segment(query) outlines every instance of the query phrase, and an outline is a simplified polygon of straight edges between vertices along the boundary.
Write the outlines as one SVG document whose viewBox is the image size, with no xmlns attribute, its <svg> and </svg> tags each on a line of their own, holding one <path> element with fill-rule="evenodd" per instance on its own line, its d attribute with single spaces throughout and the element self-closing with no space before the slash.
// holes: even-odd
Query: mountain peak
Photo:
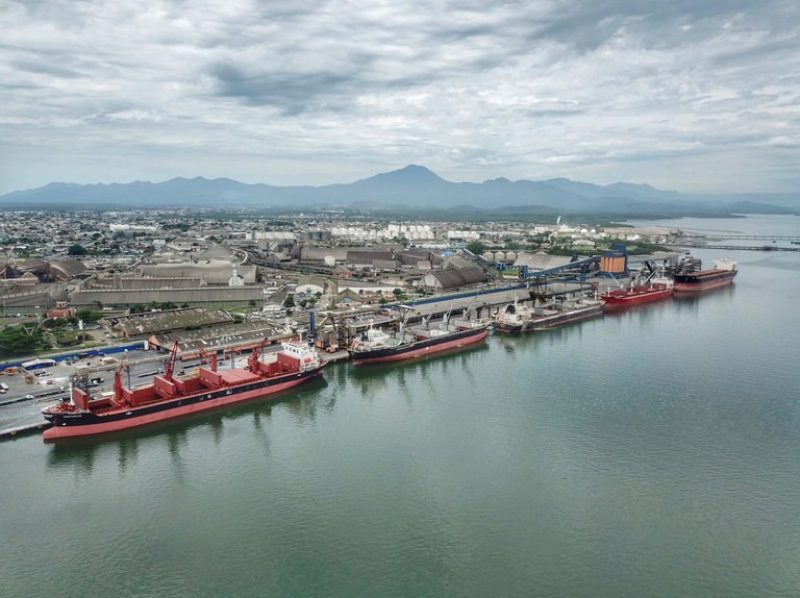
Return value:
<svg viewBox="0 0 800 598">
<path fill-rule="evenodd" d="M 740 211 L 777 210 L 780 206 L 796 211 L 800 208 L 800 194 L 761 194 L 756 197 L 749 195 L 700 196 L 660 190 L 645 184 L 617 183 L 605 186 L 559 178 L 543 181 L 519 180 L 512 182 L 502 176 L 479 183 L 447 181 L 424 166 L 410 164 L 400 169 L 383 173 L 348 184 L 338 184 L 319 187 L 305 186 L 280 187 L 261 184 L 245 184 L 229 178 L 179 177 L 156 183 L 138 181 L 130 183 L 92 184 L 53 183 L 41 188 L 15 192 L 1 196 L 0 205 L 29 209 L 38 206 L 64 205 L 110 207 L 219 206 L 228 203 L 239 206 L 310 206 L 328 204 L 359 205 L 368 201 L 370 205 L 395 209 L 411 206 L 416 208 L 433 209 L 472 205 L 486 210 L 506 206 L 544 206 L 562 212 L 636 214 L 729 213 L 733 202 L 751 201 L 735 205 Z"/>
<path fill-rule="evenodd" d="M 443 181 L 443 179 L 425 166 L 414 164 L 410 164 L 401 169 L 379 174 L 376 177 L 389 178 L 411 182 Z"/>
</svg>

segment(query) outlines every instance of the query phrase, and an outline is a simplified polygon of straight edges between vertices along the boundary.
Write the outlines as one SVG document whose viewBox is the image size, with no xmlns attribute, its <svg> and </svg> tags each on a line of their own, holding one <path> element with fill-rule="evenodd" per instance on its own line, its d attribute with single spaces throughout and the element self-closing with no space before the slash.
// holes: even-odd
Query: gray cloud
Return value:
<svg viewBox="0 0 800 598">
<path fill-rule="evenodd" d="M 325 98 L 333 98 L 350 93 L 349 87 L 354 77 L 341 74 L 323 72 L 301 73 L 276 72 L 253 75 L 246 74 L 232 64 L 221 64 L 210 67 L 209 72 L 219 83 L 217 93 L 222 96 L 237 98 L 254 105 L 271 105 L 280 109 L 286 115 L 296 115 L 316 104 L 325 104 Z"/>
<path fill-rule="evenodd" d="M 342 181 L 413 162 L 424 163 L 451 179 L 570 177 L 601 182 L 632 179 L 684 190 L 786 189 L 797 182 L 800 129 L 800 4 L 786 1 L 725 0 L 652 2 L 623 0 L 569 1 L 356 3 L 344 0 L 315 3 L 274 3 L 254 1 L 155 3 L 146 7 L 95 0 L 6 1 L 0 22 L 5 37 L 0 48 L 0 85 L 4 109 L 0 114 L 0 191 L 46 183 L 54 179 L 82 181 L 148 179 L 197 174 L 286 183 Z"/>
</svg>

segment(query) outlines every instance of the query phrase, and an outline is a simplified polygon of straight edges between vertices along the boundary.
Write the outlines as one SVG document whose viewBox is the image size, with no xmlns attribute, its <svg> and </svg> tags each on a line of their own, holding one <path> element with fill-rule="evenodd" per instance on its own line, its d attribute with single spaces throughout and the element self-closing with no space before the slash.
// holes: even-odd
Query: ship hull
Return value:
<svg viewBox="0 0 800 598">
<path fill-rule="evenodd" d="M 692 274 L 676 275 L 674 279 L 674 289 L 675 293 L 694 293 L 701 292 L 730 285 L 733 281 L 737 271 L 721 270 L 711 270 Z"/>
<path fill-rule="evenodd" d="M 123 410 L 105 415 L 99 415 L 88 412 L 81 412 L 74 414 L 60 414 L 54 418 L 53 425 L 43 432 L 43 438 L 47 442 L 68 438 L 84 437 L 124 430 L 173 419 L 201 412 L 217 409 L 268 396 L 292 388 L 321 375 L 322 367 L 272 380 L 264 380 L 235 387 L 216 389 L 168 400 L 161 403 Z"/>
<path fill-rule="evenodd" d="M 533 321 L 533 330 L 543 330 L 555 328 L 565 325 L 597 317 L 603 315 L 603 306 L 599 305 L 589 309 L 575 311 Z"/>
<path fill-rule="evenodd" d="M 422 357 L 433 354 L 482 342 L 488 335 L 488 329 L 483 328 L 475 330 L 469 330 L 449 336 L 445 340 L 431 339 L 420 341 L 403 346 L 359 352 L 357 351 L 352 352 L 352 364 L 357 365 L 403 361 Z"/>
<path fill-rule="evenodd" d="M 603 296 L 605 303 L 606 309 L 619 309 L 631 306 L 663 300 L 670 298 L 672 295 L 672 289 L 665 288 L 663 289 L 656 289 L 643 291 L 623 292 L 619 292 L 613 291 Z"/>
<path fill-rule="evenodd" d="M 559 314 L 532 319 L 522 323 L 512 323 L 495 322 L 495 328 L 498 332 L 505 333 L 510 333 L 531 332 L 556 328 L 562 326 L 597 317 L 602 315 L 603 311 L 603 305 L 598 305 L 594 307 L 580 309 Z"/>
</svg>

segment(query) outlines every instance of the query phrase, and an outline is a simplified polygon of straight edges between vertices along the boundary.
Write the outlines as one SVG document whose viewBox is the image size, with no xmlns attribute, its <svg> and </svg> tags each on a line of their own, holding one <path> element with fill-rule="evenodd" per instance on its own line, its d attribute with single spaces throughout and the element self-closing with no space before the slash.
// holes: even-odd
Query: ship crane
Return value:
<svg viewBox="0 0 800 598">
<path fill-rule="evenodd" d="M 167 380 L 172 381 L 178 352 L 179 350 L 179 345 L 178 341 L 175 341 L 171 349 L 164 368 L 164 373 L 163 377 Z"/>
<path fill-rule="evenodd" d="M 259 359 L 262 352 L 265 347 L 270 344 L 270 339 L 265 337 L 253 350 L 248 358 L 248 362 L 249 368 L 251 372 L 258 372 L 258 367 Z"/>
<path fill-rule="evenodd" d="M 130 372 L 127 355 L 123 355 L 120 361 L 120 363 L 115 373 L 114 380 L 113 389 L 115 400 L 120 404 L 127 404 L 123 390 L 123 384 L 122 380 L 123 372 L 127 371 L 128 375 L 128 385 L 130 388 Z"/>
<path fill-rule="evenodd" d="M 429 327 L 429 322 L 431 318 L 432 314 L 432 313 L 422 319 L 422 324 L 425 329 L 428 329 Z"/>
<path fill-rule="evenodd" d="M 200 357 L 200 365 L 208 365 L 211 371 L 217 372 L 218 366 L 217 356 L 216 352 L 211 353 L 207 352 L 200 342 L 198 342 L 194 345 L 196 345 L 198 353 Z"/>
</svg>

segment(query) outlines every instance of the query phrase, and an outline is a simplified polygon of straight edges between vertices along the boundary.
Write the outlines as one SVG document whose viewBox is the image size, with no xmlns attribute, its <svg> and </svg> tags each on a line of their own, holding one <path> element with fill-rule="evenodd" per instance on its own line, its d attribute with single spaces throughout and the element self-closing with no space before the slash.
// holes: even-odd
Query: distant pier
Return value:
<svg viewBox="0 0 800 598">
<path fill-rule="evenodd" d="M 706 244 L 698 242 L 699 243 L 677 243 L 669 246 L 673 247 L 684 248 L 709 249 L 731 251 L 735 250 L 740 251 L 773 251 L 796 252 L 800 252 L 800 246 L 796 247 L 789 247 L 773 245 L 749 246 L 745 246 L 718 244 Z"/>
<path fill-rule="evenodd" d="M 715 241 L 730 241 L 735 240 L 739 241 L 744 240 L 767 241 L 787 241 L 800 243 L 800 235 L 745 235 L 729 234 L 725 235 L 707 234 L 703 234 L 702 238 Z M 701 236 L 699 235 L 686 235 L 689 236 Z"/>
</svg>

